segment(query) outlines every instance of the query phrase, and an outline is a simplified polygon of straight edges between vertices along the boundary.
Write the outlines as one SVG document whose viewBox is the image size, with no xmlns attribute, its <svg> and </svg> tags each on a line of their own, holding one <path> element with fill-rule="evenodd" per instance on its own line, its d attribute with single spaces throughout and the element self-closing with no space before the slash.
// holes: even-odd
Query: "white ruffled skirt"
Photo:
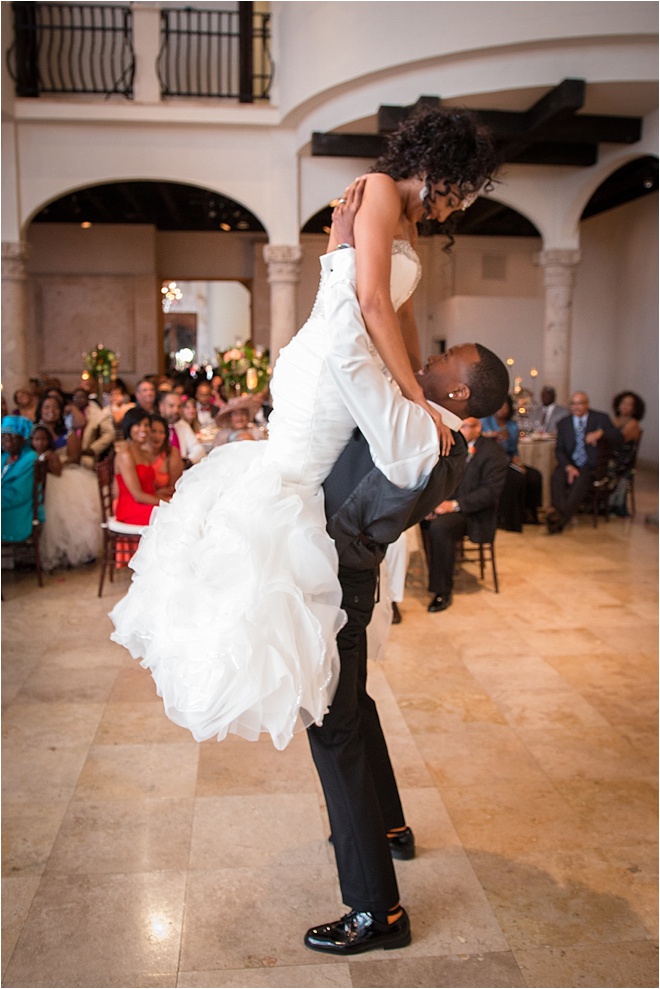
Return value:
<svg viewBox="0 0 660 989">
<path fill-rule="evenodd" d="M 61 475 L 57 476 L 49 473 L 46 480 L 45 499 L 45 521 L 40 540 L 40 554 L 44 570 L 51 570 L 58 566 L 75 566 L 95 560 L 99 554 L 101 535 L 101 513 L 97 480 L 94 472 L 80 465 L 68 464 L 63 467 Z"/>
<path fill-rule="evenodd" d="M 204 461 L 184 473 L 171 502 L 158 507 L 131 563 L 134 573 L 130 590 L 109 615 L 116 627 L 111 639 L 126 647 L 152 674 L 169 719 L 188 729 L 198 741 L 215 737 L 220 741 L 230 732 L 251 740 L 268 731 L 277 749 L 284 749 L 296 730 L 322 721 L 334 694 L 339 666 L 335 637 L 344 623 L 334 544 L 327 534 L 322 491 L 293 491 L 283 483 L 279 466 L 263 460 L 269 443 L 238 442 L 215 449 Z"/>
</svg>

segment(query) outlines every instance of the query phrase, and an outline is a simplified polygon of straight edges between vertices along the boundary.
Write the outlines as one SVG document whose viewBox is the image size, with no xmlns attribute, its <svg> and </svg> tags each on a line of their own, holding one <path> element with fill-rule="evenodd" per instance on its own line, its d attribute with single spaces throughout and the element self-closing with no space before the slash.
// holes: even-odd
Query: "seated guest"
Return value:
<svg viewBox="0 0 660 989">
<path fill-rule="evenodd" d="M 214 404 L 212 389 L 210 383 L 205 380 L 199 383 L 195 390 L 195 395 L 197 410 L 197 418 L 199 423 L 199 427 L 198 431 L 201 436 L 201 442 L 212 445 L 218 430 L 216 419 L 219 410 L 218 406 Z"/>
<path fill-rule="evenodd" d="M 162 416 L 153 416 L 151 420 L 151 433 L 152 465 L 155 477 L 155 492 L 157 497 L 162 500 L 169 500 L 173 495 L 176 483 L 182 475 L 183 469 L 182 459 L 178 448 L 170 444 L 168 423 Z"/>
<path fill-rule="evenodd" d="M 32 446 L 39 458 L 46 461 L 49 477 L 45 492 L 45 505 L 46 519 L 40 543 L 41 556 L 44 569 L 51 570 L 59 566 L 76 566 L 96 559 L 99 546 L 101 515 L 97 481 L 94 473 L 77 462 L 80 455 L 80 440 L 76 435 L 74 443 L 70 442 L 73 429 L 64 442 L 50 404 L 55 403 L 59 414 L 60 407 L 55 398 L 50 396 L 41 403 L 42 422 L 36 425 L 32 434 Z"/>
<path fill-rule="evenodd" d="M 609 511 L 613 514 L 623 517 L 630 515 L 627 509 L 627 497 L 640 439 L 642 432 L 640 424 L 645 414 L 645 404 L 642 398 L 634 392 L 620 392 L 613 400 L 614 424 L 621 434 L 624 443 L 614 454 L 608 466 L 608 474 L 610 481 Z"/>
<path fill-rule="evenodd" d="M 197 415 L 197 404 L 195 398 L 183 396 L 182 400 L 181 409 L 181 418 L 189 424 L 199 443 L 201 435 L 201 425 Z"/>
<path fill-rule="evenodd" d="M 244 439 L 259 440 L 266 438 L 264 431 L 252 423 L 252 418 L 258 406 L 252 398 L 247 396 L 229 400 L 225 409 L 216 417 L 216 422 L 219 427 L 213 445 L 218 446 Z"/>
<path fill-rule="evenodd" d="M 588 395 L 583 392 L 575 392 L 570 401 L 571 414 L 559 422 L 557 430 L 556 456 L 558 464 L 551 478 L 552 507 L 546 517 L 549 534 L 556 534 L 562 531 L 587 497 L 598 467 L 608 453 L 620 448 L 624 439 L 606 413 L 590 409 Z"/>
<path fill-rule="evenodd" d="M 184 470 L 200 461 L 205 455 L 204 447 L 199 442 L 191 427 L 181 416 L 182 398 L 175 390 L 169 392 L 159 392 L 158 399 L 159 414 L 168 423 L 168 434 L 170 445 L 177 448 L 180 453 Z"/>
<path fill-rule="evenodd" d="M 505 487 L 500 500 L 498 526 L 507 531 L 521 532 L 525 521 L 534 525 L 538 523 L 537 513 L 542 501 L 542 476 L 539 471 L 524 464 L 519 454 L 519 427 L 513 417 L 513 401 L 508 395 L 501 408 L 493 415 L 482 420 L 482 436 L 495 439 L 502 447 L 507 457 L 509 465 Z"/>
<path fill-rule="evenodd" d="M 72 427 L 72 423 L 65 422 L 65 403 L 56 390 L 51 391 L 42 398 L 37 408 L 36 423 L 45 426 L 50 433 L 53 441 L 53 447 L 62 461 L 79 463 L 81 452 L 80 438 Z M 71 414 L 72 418 L 81 414 L 72 410 Z"/>
<path fill-rule="evenodd" d="M 2 540 L 8 542 L 20 542 L 28 538 L 32 532 L 32 521 L 34 473 L 36 454 L 28 442 L 33 425 L 27 417 L 11 415 L 3 417 L 0 425 L 2 436 L 2 445 L 1 468 L 2 473 L 1 494 L 1 532 Z"/>
<path fill-rule="evenodd" d="M 467 534 L 473 542 L 491 542 L 495 535 L 497 519 L 497 506 L 507 478 L 507 457 L 499 444 L 483 436 L 481 420 L 471 417 L 464 420 L 460 429 L 468 445 L 467 464 L 464 475 L 452 498 L 442 502 L 435 508 L 433 514 L 421 523 L 428 555 L 429 589 L 434 596 L 428 608 L 431 613 L 444 611 L 452 604 L 452 597 L 456 543 Z"/>
<path fill-rule="evenodd" d="M 558 422 L 569 414 L 569 409 L 563 406 L 556 404 L 556 392 L 554 388 L 549 386 L 544 386 L 541 393 L 541 405 L 535 410 L 534 421 L 534 426 L 537 431 L 546 434 L 556 434 Z"/>
<path fill-rule="evenodd" d="M 38 397 L 30 387 L 16 389 L 13 397 L 14 399 L 15 407 L 12 411 L 12 415 L 20 415 L 34 422 L 39 401 Z"/>
<path fill-rule="evenodd" d="M 117 378 L 112 384 L 109 395 L 110 397 L 110 412 L 115 429 L 115 439 L 120 440 L 123 438 L 121 432 L 121 423 L 126 412 L 130 409 L 135 407 L 135 403 L 131 401 L 130 393 L 122 379 Z"/>
<path fill-rule="evenodd" d="M 155 412 L 156 388 L 151 377 L 143 377 L 138 383 L 135 389 L 135 400 L 137 405 L 145 412 L 150 415 Z"/>
<path fill-rule="evenodd" d="M 150 443 L 151 417 L 138 407 L 125 414 L 122 424 L 122 431 L 125 442 L 118 447 L 115 460 L 115 474 L 119 493 L 115 511 L 117 520 L 133 524 L 144 525 L 148 524 L 153 509 L 161 500 L 156 494 L 155 474 Z"/>
<path fill-rule="evenodd" d="M 89 469 L 94 470 L 97 461 L 108 453 L 115 440 L 115 430 L 113 421 L 109 410 L 103 410 L 94 402 L 90 402 L 88 392 L 81 387 L 74 390 L 72 398 L 72 403 L 82 415 L 84 423 L 79 431 L 81 446 L 80 464 Z"/>
</svg>

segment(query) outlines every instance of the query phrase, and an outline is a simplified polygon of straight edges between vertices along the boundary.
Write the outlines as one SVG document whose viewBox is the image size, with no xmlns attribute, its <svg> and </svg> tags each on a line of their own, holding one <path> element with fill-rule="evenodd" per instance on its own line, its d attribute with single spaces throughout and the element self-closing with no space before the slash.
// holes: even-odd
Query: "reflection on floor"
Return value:
<svg viewBox="0 0 660 989">
<path fill-rule="evenodd" d="M 497 535 L 501 593 L 467 573 L 458 577 L 453 607 L 441 614 L 427 615 L 428 595 L 414 573 L 384 660 L 372 665 L 371 684 L 378 701 L 420 855 L 395 867 L 413 926 L 413 944 L 400 952 L 364 954 L 347 963 L 309 952 L 302 944 L 304 929 L 342 914 L 322 800 L 304 736 L 280 754 L 267 742 L 196 743 L 166 720 L 148 674 L 109 640 L 107 612 L 127 587 L 125 573 L 97 599 L 95 567 L 54 573 L 40 591 L 32 574 L 8 574 L 4 582 L 2 667 L 4 707 L 3 986 L 64 987 L 568 986 L 656 986 L 657 714 L 657 528 L 644 522 L 647 511 L 657 511 L 657 478 L 639 475 L 638 517 L 597 526 L 582 518 L 561 536 L 548 537 L 542 528 Z"/>
</svg>

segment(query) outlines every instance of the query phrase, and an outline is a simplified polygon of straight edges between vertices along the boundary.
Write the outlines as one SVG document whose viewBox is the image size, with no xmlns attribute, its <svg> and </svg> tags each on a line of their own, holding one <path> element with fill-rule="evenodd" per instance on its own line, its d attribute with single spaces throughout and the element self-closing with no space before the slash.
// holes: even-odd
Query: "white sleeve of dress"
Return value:
<svg viewBox="0 0 660 989">
<path fill-rule="evenodd" d="M 391 482 L 401 488 L 416 488 L 431 472 L 439 457 L 439 445 L 437 431 L 432 419 L 421 407 L 404 398 L 396 382 L 387 378 L 370 353 L 370 339 L 363 320 L 356 294 L 355 250 L 351 248 L 345 248 L 320 258 L 327 277 L 326 316 L 330 338 L 326 358 L 334 382 L 350 414 L 367 440 L 374 463 Z"/>
</svg>

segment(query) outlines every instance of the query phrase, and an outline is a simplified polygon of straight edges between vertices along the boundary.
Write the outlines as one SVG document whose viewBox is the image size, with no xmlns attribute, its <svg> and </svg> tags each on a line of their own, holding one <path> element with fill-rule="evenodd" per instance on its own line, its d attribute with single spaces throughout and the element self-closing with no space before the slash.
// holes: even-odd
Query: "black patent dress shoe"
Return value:
<svg viewBox="0 0 660 989">
<path fill-rule="evenodd" d="M 409 860 L 415 858 L 415 847 L 414 834 L 410 828 L 407 826 L 404 830 L 393 835 L 388 835 L 388 842 L 392 858 L 400 860 Z"/>
<path fill-rule="evenodd" d="M 387 837 L 388 843 L 392 858 L 400 860 L 412 860 L 415 856 L 415 844 L 414 835 L 411 828 L 406 826 L 404 830 L 393 835 Z M 331 833 L 328 839 L 329 843 L 333 844 L 333 837 Z"/>
<path fill-rule="evenodd" d="M 402 622 L 402 617 L 400 611 L 396 602 L 392 602 L 392 624 L 398 624 Z"/>
<path fill-rule="evenodd" d="M 434 613 L 446 610 L 452 603 L 452 595 L 451 594 L 443 596 L 436 595 L 429 605 L 427 609 L 429 613 Z"/>
<path fill-rule="evenodd" d="M 304 938 L 305 945 L 313 950 L 336 955 L 351 955 L 381 948 L 387 950 L 405 947 L 411 943 L 410 925 L 407 913 L 403 910 L 400 918 L 391 924 L 377 922 L 370 912 L 352 911 L 337 921 L 308 930 Z"/>
</svg>

